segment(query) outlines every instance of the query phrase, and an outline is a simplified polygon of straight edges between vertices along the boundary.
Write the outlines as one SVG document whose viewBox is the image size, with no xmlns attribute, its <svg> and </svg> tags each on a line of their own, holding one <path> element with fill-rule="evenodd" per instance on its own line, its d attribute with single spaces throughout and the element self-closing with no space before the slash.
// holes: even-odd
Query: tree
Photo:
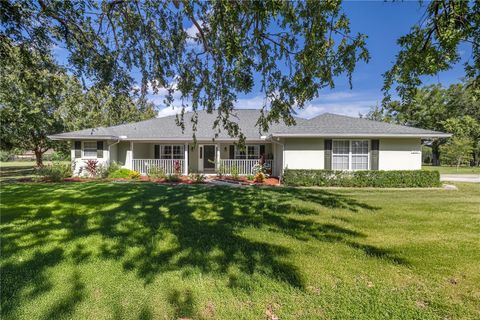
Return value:
<svg viewBox="0 0 480 320">
<path fill-rule="evenodd" d="M 445 144 L 441 146 L 441 156 L 443 160 L 447 163 L 451 165 L 456 165 L 458 170 L 459 166 L 468 164 L 468 163 L 471 158 L 472 150 L 473 152 L 472 142 L 470 138 L 461 136 L 454 136 Z"/>
<path fill-rule="evenodd" d="M 65 45 L 70 52 L 69 61 L 79 75 L 94 79 L 98 83 L 109 84 L 128 92 L 134 83 L 129 72 L 138 70 L 141 75 L 141 85 L 143 93 L 151 86 L 155 92 L 161 87 L 169 90 L 165 105 L 172 106 L 174 92 L 179 91 L 183 106 L 189 103 L 194 111 L 203 108 L 209 112 L 218 109 L 214 128 L 226 128 L 229 135 L 243 137 L 237 124 L 230 119 L 238 93 L 248 93 L 255 87 L 260 87 L 265 99 L 263 111 L 258 121 L 259 128 L 266 130 L 270 123 L 279 121 L 294 124 L 293 108 L 301 108 L 309 101 L 318 96 L 319 89 L 333 86 L 337 76 L 345 73 L 350 80 L 358 61 L 369 61 L 369 54 L 365 46 L 365 36 L 361 34 L 351 35 L 348 17 L 341 10 L 341 1 L 205 1 L 201 0 L 105 1 L 100 2 L 77 0 L 64 1 L 28 0 L 0 1 L 0 8 L 3 27 L 2 34 L 18 43 L 28 44 L 42 50 L 54 44 Z M 179 120 L 180 125 L 184 126 L 182 113 Z"/>
<path fill-rule="evenodd" d="M 1 131 L 0 136 L 1 148 L 8 150 L 15 148 L 34 151 L 36 158 L 37 165 L 41 167 L 43 153 L 51 148 L 61 148 L 61 144 L 47 139 L 48 135 L 62 132 L 68 130 L 76 130 L 93 127 L 116 125 L 132 121 L 138 121 L 153 118 L 156 113 L 153 105 L 145 101 L 138 92 L 130 94 L 117 92 L 110 87 L 93 87 L 85 91 L 77 78 L 67 74 L 65 70 L 59 67 L 49 54 L 44 54 L 32 49 L 19 46 L 11 46 L 4 59 L 0 63 L 0 117 Z M 21 50 L 28 50 L 28 54 L 21 54 Z"/>
<path fill-rule="evenodd" d="M 462 138 L 466 142 L 470 142 L 471 148 L 471 155 L 473 155 L 473 165 L 477 166 L 479 165 L 480 145 L 480 121 L 478 121 L 472 117 L 467 115 L 459 118 L 450 118 L 443 122 L 443 127 L 444 125 L 446 131 L 453 133 L 455 137 Z"/>
<path fill-rule="evenodd" d="M 386 110 L 382 107 L 377 104 L 375 106 L 371 107 L 369 111 L 365 114 L 359 114 L 359 117 L 375 121 L 387 122 L 389 123 L 394 121 L 395 120 L 392 116 L 392 115 L 385 111 Z"/>
<path fill-rule="evenodd" d="M 42 154 L 55 144 L 47 138 L 48 134 L 61 132 L 64 128 L 62 121 L 57 115 L 57 111 L 62 103 L 62 98 L 65 94 L 64 89 L 69 78 L 63 70 L 59 68 L 50 57 L 25 48 L 12 47 L 5 59 L 0 62 L 0 112 L 1 134 L 0 139 L 2 149 L 10 149 L 15 147 L 34 151 L 36 158 L 37 165 L 42 166 Z M 20 54 L 21 50 L 28 50 L 28 55 Z"/>
<path fill-rule="evenodd" d="M 399 38 L 397 42 L 401 48 L 391 69 L 384 74 L 384 87 L 385 97 L 384 102 L 388 103 L 391 99 L 390 91 L 395 84 L 397 92 L 403 102 L 410 103 L 416 94 L 417 89 L 422 83 L 422 76 L 432 76 L 451 68 L 460 61 L 461 45 L 471 49 L 471 56 L 464 65 L 466 78 L 471 80 L 470 85 L 479 88 L 480 82 L 480 1 L 437 0 L 428 3 L 422 20 L 411 29 L 410 33 Z"/>
<path fill-rule="evenodd" d="M 478 90 L 468 82 L 452 85 L 447 88 L 437 85 L 428 86 L 417 90 L 415 94 L 409 102 L 395 101 L 390 101 L 382 106 L 383 110 L 388 116 L 393 118 L 396 123 L 427 129 L 455 133 L 454 124 L 462 119 L 466 116 L 475 123 L 480 123 L 480 101 L 477 94 Z M 432 163 L 435 165 L 440 165 L 440 146 L 446 142 L 446 139 L 436 139 L 431 143 L 432 151 Z M 470 137 L 478 146 L 478 140 L 472 130 Z M 475 162 L 478 162 L 478 153 L 476 153 Z M 468 122 L 468 125 L 473 122 Z"/>
</svg>

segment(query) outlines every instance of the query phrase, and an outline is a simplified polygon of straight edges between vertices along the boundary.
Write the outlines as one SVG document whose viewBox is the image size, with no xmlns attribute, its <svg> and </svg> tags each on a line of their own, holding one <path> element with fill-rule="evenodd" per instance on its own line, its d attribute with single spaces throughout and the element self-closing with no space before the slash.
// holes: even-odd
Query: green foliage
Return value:
<svg viewBox="0 0 480 320">
<path fill-rule="evenodd" d="M 230 169 L 230 173 L 231 177 L 235 180 L 238 180 L 240 175 L 239 173 L 239 169 L 238 166 L 234 165 L 233 166 L 232 165 Z"/>
<path fill-rule="evenodd" d="M 165 171 L 162 167 L 156 166 L 151 166 L 148 170 L 147 175 L 150 179 L 154 179 L 156 180 L 161 179 L 165 179 L 166 175 Z"/>
<path fill-rule="evenodd" d="M 342 10 L 340 1 L 273 1 L 269 2 L 251 1 L 173 1 L 167 4 L 163 1 L 118 1 L 102 2 L 94 1 L 42 2 L 33 5 L 30 0 L 16 0 L 14 5 L 0 1 L 4 34 L 13 41 L 42 49 L 61 43 L 70 52 L 69 61 L 76 72 L 101 84 L 114 84 L 120 91 L 129 92 L 133 83 L 130 71 L 138 69 L 141 78 L 141 90 L 157 92 L 160 88 L 168 90 L 165 106 L 173 106 L 175 93 L 191 101 L 192 110 L 206 109 L 211 112 L 218 108 L 217 119 L 213 124 L 216 130 L 222 126 L 229 133 L 243 138 L 238 126 L 230 117 L 238 94 L 250 93 L 257 85 L 263 90 L 265 108 L 271 111 L 268 115 L 262 114 L 258 122 L 261 129 L 278 119 L 293 124 L 292 106 L 304 107 L 305 103 L 317 97 L 319 88 L 334 87 L 336 77 L 344 73 L 350 81 L 358 62 L 369 60 L 365 34 L 352 34 L 349 20 Z M 179 116 L 180 124 L 184 125 L 183 118 Z M 186 30 L 194 28 L 193 34 Z"/>
<path fill-rule="evenodd" d="M 111 172 L 108 177 L 114 179 L 137 179 L 140 177 L 140 173 L 136 171 L 131 170 L 126 168 L 120 168 L 115 171 Z"/>
<path fill-rule="evenodd" d="M 53 162 L 52 164 L 39 167 L 37 167 L 35 173 L 42 178 L 42 180 L 57 182 L 63 181 L 63 179 L 67 178 L 72 176 L 72 171 L 71 164 L 58 162 Z"/>
<path fill-rule="evenodd" d="M 450 165 L 454 165 L 458 167 L 462 165 L 468 165 L 470 161 L 473 150 L 472 142 L 470 138 L 461 136 L 454 136 L 445 144 L 440 147 L 441 151 L 441 157 L 444 162 Z"/>
<path fill-rule="evenodd" d="M 175 174 L 170 174 L 166 176 L 165 179 L 166 182 L 175 183 L 179 182 L 181 181 L 181 177 L 179 175 Z"/>
<path fill-rule="evenodd" d="M 255 182 L 262 183 L 265 181 L 266 176 L 264 172 L 260 171 L 258 171 L 255 175 L 254 180 Z"/>
<path fill-rule="evenodd" d="M 206 178 L 207 177 L 203 174 L 199 173 L 191 173 L 189 176 L 191 181 L 194 183 L 201 183 L 205 182 Z"/>
<path fill-rule="evenodd" d="M 411 171 L 407 170 L 389 171 L 353 171 L 313 170 L 302 170 L 286 169 L 283 174 L 282 181 L 285 185 L 292 186 L 306 186 L 349 187 L 377 187 L 381 188 L 386 187 L 436 187 L 440 186 L 440 176 L 438 171 Z"/>
<path fill-rule="evenodd" d="M 247 175 L 247 177 L 246 177 L 248 181 L 252 181 L 256 178 L 255 177 L 254 175 Z"/>
<path fill-rule="evenodd" d="M 0 161 L 5 162 L 14 160 L 15 154 L 13 151 L 9 150 L 0 150 Z"/>
<path fill-rule="evenodd" d="M 415 94 L 417 88 L 422 82 L 422 76 L 431 76 L 450 69 L 461 60 L 461 50 L 471 50 L 471 57 L 465 63 L 465 77 L 472 80 L 472 85 L 479 88 L 480 52 L 479 48 L 480 30 L 480 1 L 467 1 L 447 0 L 445 1 L 432 1 L 426 4 L 426 11 L 420 22 L 411 28 L 410 33 L 402 37 L 397 41 L 401 49 L 392 68 L 384 74 L 384 90 L 386 94 L 386 102 L 390 99 L 390 89 L 397 83 L 396 90 L 402 101 L 407 102 L 411 100 Z"/>
</svg>

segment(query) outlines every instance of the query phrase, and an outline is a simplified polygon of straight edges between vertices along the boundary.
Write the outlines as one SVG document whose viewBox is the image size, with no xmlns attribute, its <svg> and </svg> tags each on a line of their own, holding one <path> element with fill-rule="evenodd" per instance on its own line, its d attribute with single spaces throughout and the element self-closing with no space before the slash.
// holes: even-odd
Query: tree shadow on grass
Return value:
<svg viewBox="0 0 480 320">
<path fill-rule="evenodd" d="M 302 241 L 313 239 L 325 242 L 337 242 L 363 252 L 370 257 L 398 264 L 409 264 L 392 252 L 369 245 L 361 244 L 358 240 L 367 237 L 363 233 L 331 223 L 319 223 L 312 218 L 322 214 L 331 215 L 330 209 L 341 209 L 353 212 L 378 209 L 349 197 L 324 190 L 316 190 L 285 188 L 240 188 L 197 186 L 161 186 L 147 183 L 115 184 L 102 184 L 91 183 L 64 185 L 35 185 L 30 192 L 11 185 L 6 192 L 7 200 L 3 205 L 2 212 L 7 218 L 7 223 L 2 226 L 2 260 L 8 261 L 4 266 L 12 268 L 8 258 L 25 250 L 38 250 L 43 245 L 52 241 L 69 249 L 69 255 L 57 254 L 55 259 L 37 259 L 34 278 L 22 273 L 17 292 L 32 284 L 42 288 L 42 269 L 67 259 L 75 265 L 88 262 L 94 250 L 77 242 L 93 235 L 102 237 L 98 249 L 101 258 L 119 260 L 125 269 L 134 272 L 148 284 L 161 272 L 180 271 L 186 275 L 195 272 L 229 274 L 231 267 L 238 271 L 237 279 L 231 277 L 229 284 L 234 287 L 254 274 L 261 274 L 299 289 L 304 289 L 304 280 L 299 269 L 288 257 L 292 249 L 255 237 L 257 230 L 285 236 Z M 169 300 L 178 316 L 193 316 L 195 312 L 193 308 L 192 293 L 172 291 Z M 1 311 L 12 314 L 22 298 L 12 292 L 13 282 L 5 284 L 10 299 L 5 300 L 6 308 Z M 73 310 L 72 299 L 62 302 L 47 315 L 68 314 Z M 21 212 L 17 212 L 19 204 L 11 197 L 21 195 Z M 49 206 L 38 206 L 40 200 Z M 47 286 L 42 291 L 52 289 Z"/>
</svg>

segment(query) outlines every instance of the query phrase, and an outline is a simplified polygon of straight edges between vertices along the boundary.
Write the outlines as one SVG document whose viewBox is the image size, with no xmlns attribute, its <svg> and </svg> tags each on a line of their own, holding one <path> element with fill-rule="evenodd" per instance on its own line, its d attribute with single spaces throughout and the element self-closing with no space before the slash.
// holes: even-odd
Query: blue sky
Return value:
<svg viewBox="0 0 480 320">
<path fill-rule="evenodd" d="M 299 116 L 309 118 L 325 112 L 329 112 L 353 116 L 368 112 L 370 107 L 381 102 L 382 96 L 381 90 L 383 82 L 382 74 L 391 67 L 399 48 L 395 42 L 399 37 L 408 33 L 411 27 L 420 20 L 426 8 L 420 6 L 419 1 L 392 2 L 376 1 L 344 1 L 343 6 L 344 10 L 351 22 L 352 35 L 360 31 L 368 36 L 367 44 L 371 57 L 369 64 L 359 63 L 353 75 L 353 88 L 349 89 L 348 78 L 340 77 L 335 80 L 336 86 L 333 90 L 322 90 L 318 98 L 308 103 L 304 109 L 297 112 Z M 441 83 L 443 85 L 459 82 L 464 73 L 462 64 L 460 63 L 452 69 L 433 77 L 424 79 L 425 84 Z M 258 108 L 262 107 L 263 97 L 257 89 L 249 94 L 239 96 L 237 108 Z M 176 114 L 179 109 L 165 108 L 163 104 L 164 96 L 161 90 L 158 94 L 148 96 L 159 108 L 159 116 Z M 55 51 L 60 62 L 65 62 L 65 52 L 60 49 Z"/>
</svg>

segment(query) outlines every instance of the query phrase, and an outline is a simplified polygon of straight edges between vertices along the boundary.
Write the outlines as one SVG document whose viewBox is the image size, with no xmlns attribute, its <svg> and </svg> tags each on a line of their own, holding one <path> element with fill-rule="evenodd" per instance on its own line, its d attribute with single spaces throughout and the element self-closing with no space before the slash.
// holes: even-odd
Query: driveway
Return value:
<svg viewBox="0 0 480 320">
<path fill-rule="evenodd" d="M 466 182 L 480 183 L 480 174 L 441 174 L 440 176 L 440 180 L 443 181 Z"/>
</svg>

